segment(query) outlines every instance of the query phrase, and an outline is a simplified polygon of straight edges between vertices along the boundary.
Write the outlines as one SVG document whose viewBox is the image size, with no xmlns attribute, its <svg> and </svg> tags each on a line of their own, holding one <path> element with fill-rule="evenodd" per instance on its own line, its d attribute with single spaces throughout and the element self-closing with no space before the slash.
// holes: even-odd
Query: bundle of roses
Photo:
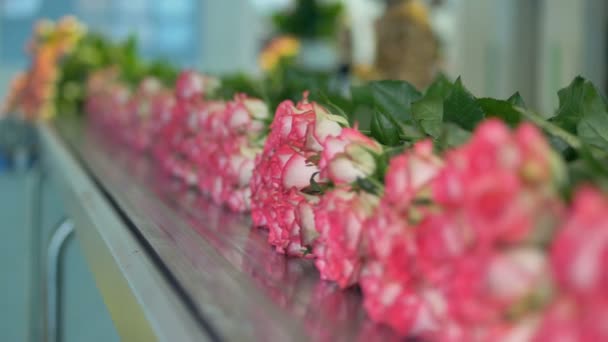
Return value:
<svg viewBox="0 0 608 342">
<path fill-rule="evenodd" d="M 145 78 L 132 94 L 126 86 L 118 80 L 116 69 L 104 69 L 92 75 L 88 80 L 86 108 L 91 117 L 91 121 L 111 139 L 127 145 L 136 151 L 142 152 L 150 150 L 154 158 L 163 170 L 192 186 L 196 186 L 204 193 L 212 197 L 216 203 L 227 205 L 230 209 L 241 212 L 249 210 L 251 197 L 249 185 L 255 157 L 263 143 L 264 122 L 270 116 L 266 104 L 258 99 L 250 98 L 243 94 L 237 94 L 232 101 L 208 101 L 203 97 L 213 86 L 213 79 L 191 71 L 182 72 L 177 81 L 174 94 L 168 91 L 155 78 Z"/>
<path fill-rule="evenodd" d="M 560 230 L 551 244 L 549 257 L 553 276 L 556 282 L 554 298 L 550 306 L 541 315 L 535 338 L 539 341 L 567 340 L 572 341 L 608 341 L 608 279 L 608 217 L 606 213 L 608 209 L 608 197 L 590 186 L 584 186 L 575 193 L 572 206 L 568 210 Z"/>
<path fill-rule="evenodd" d="M 166 92 L 161 83 L 158 79 L 151 77 L 147 77 L 140 83 L 127 104 L 127 111 L 129 115 L 126 123 L 127 127 L 122 131 L 127 134 L 124 137 L 127 144 L 134 150 L 138 152 L 143 152 L 148 148 L 154 135 L 150 134 L 155 103 L 157 99 L 163 97 L 162 92 Z"/>
<path fill-rule="evenodd" d="M 155 117 L 155 125 L 158 135 L 158 140 L 152 144 L 152 153 L 156 161 L 164 171 L 191 185 L 195 185 L 197 181 L 196 166 L 189 156 L 188 147 L 192 145 L 198 132 L 195 113 L 205 104 L 203 98 L 209 83 L 205 77 L 193 71 L 184 71 L 179 76 L 175 85 L 173 106 L 164 113 L 158 113 Z"/>
<path fill-rule="evenodd" d="M 372 319 L 387 324 L 403 334 L 425 336 L 435 340 L 494 340 L 524 333 L 546 301 L 551 283 L 550 269 L 544 248 L 562 214 L 562 204 L 555 185 L 559 172 L 554 165 L 551 149 L 539 131 L 529 124 L 522 124 L 513 133 L 499 120 L 488 120 L 480 125 L 466 144 L 447 152 L 443 161 L 433 154 L 430 142 L 423 142 L 391 161 L 386 178 L 386 192 L 374 217 L 368 223 L 368 259 L 360 280 L 364 296 L 364 304 Z"/>
<path fill-rule="evenodd" d="M 243 94 L 237 94 L 232 101 L 224 102 L 208 102 L 206 108 L 197 113 L 196 121 L 200 128 L 199 132 L 189 150 L 189 154 L 194 161 L 198 168 L 198 186 L 201 192 L 208 194 L 216 203 L 227 205 L 231 210 L 241 212 L 249 210 L 251 198 L 249 184 L 253 171 L 255 157 L 261 150 L 265 120 L 270 116 L 266 104 L 258 99 L 250 98 Z"/>
<path fill-rule="evenodd" d="M 326 237 L 340 235 L 339 229 L 347 229 L 348 222 L 342 222 L 344 228 L 333 228 L 335 222 L 319 217 L 316 212 L 343 211 L 344 202 L 368 201 L 351 184 L 375 172 L 375 156 L 382 153 L 381 145 L 354 129 L 342 127 L 349 124 L 342 116 L 333 115 L 317 103 L 308 101 L 305 94 L 304 99 L 296 104 L 289 100 L 282 102 L 278 107 L 262 152 L 257 158 L 251 182 L 252 202 L 252 219 L 255 226 L 269 229 L 268 241 L 279 252 L 294 256 L 319 256 L 317 264 L 328 279 L 334 279 L 334 260 L 339 257 L 326 249 Z M 323 189 L 332 184 L 331 190 Z M 365 215 L 364 211 L 355 215 Z"/>
<path fill-rule="evenodd" d="M 211 82 L 202 75 L 190 71 L 180 74 L 174 95 L 158 89 L 150 79 L 143 82 L 131 98 L 126 88 L 107 75 L 106 87 L 91 86 L 87 107 L 96 123 L 110 131 L 127 133 L 121 137 L 137 149 L 151 149 L 161 168 L 235 211 L 251 211 L 254 226 L 268 228 L 268 241 L 281 254 L 312 258 L 322 278 L 336 283 L 341 288 L 357 285 L 362 289 L 365 307 L 372 320 L 388 325 L 403 336 L 418 336 L 432 340 L 463 341 L 508 340 L 552 340 L 562 335 L 575 340 L 604 340 L 608 299 L 608 221 L 601 215 L 608 207 L 607 198 L 589 186 L 578 191 L 570 208 L 564 203 L 558 189 L 564 167 L 537 127 L 525 122 L 512 131 L 499 119 L 482 120 L 465 143 L 437 155 L 430 140 L 421 140 L 390 160 L 385 172 L 386 148 L 319 104 L 304 99 L 296 104 L 288 100 L 279 104 L 266 136 L 266 123 L 271 117 L 264 102 L 239 93 L 230 101 L 207 100 L 204 96 Z"/>
<path fill-rule="evenodd" d="M 231 210 L 241 212 L 249 210 L 251 197 L 249 183 L 253 169 L 255 155 L 262 149 L 264 122 L 270 116 L 266 105 L 263 101 L 249 97 L 243 94 L 237 94 L 232 101 L 220 101 L 206 100 L 205 95 L 214 85 L 212 79 L 192 71 L 187 71 L 180 74 L 176 83 L 175 102 L 170 111 L 158 111 L 156 125 L 160 138 L 154 149 L 154 154 L 160 165 L 167 171 L 190 185 L 195 186 L 203 193 L 211 197 L 215 203 L 228 206 Z"/>
<path fill-rule="evenodd" d="M 607 284 L 603 269 L 607 249 L 602 245 L 607 229 L 598 222 L 596 235 L 569 244 L 578 254 L 589 249 L 585 244 L 595 240 L 601 245 L 585 258 L 594 266 L 592 275 L 582 275 L 596 280 L 586 297 L 569 295 L 555 280 L 565 261 L 556 264 L 556 248 L 563 251 L 563 236 L 571 222 L 554 238 L 567 211 L 557 189 L 564 170 L 544 137 L 532 124 L 522 124 L 513 132 L 501 121 L 494 119 L 483 122 L 465 145 L 448 151 L 442 159 L 434 153 L 431 141 L 423 141 L 391 160 L 385 179 L 385 189 L 381 198 L 357 185 L 375 172 L 377 157 L 382 154 L 382 146 L 355 130 L 326 122 L 328 129 L 319 128 L 329 115 L 317 105 L 304 101 L 296 105 L 286 101 L 279 108 L 263 153 L 258 158 L 252 184 L 254 203 L 252 215 L 256 225 L 269 227 L 269 241 L 278 251 L 298 256 L 311 249 L 322 278 L 334 281 L 342 288 L 359 283 L 363 291 L 365 307 L 373 321 L 385 323 L 404 336 L 421 336 L 432 340 L 473 341 L 500 340 L 549 340 L 564 329 L 578 340 L 586 336 L 603 337 L 604 296 L 597 289 Z M 595 193 L 589 201 L 595 200 L 596 216 L 601 210 L 601 196 Z M 579 264 L 571 268 L 571 273 L 585 268 Z M 557 331 L 555 325 L 566 323 L 568 327 Z M 312 185 L 325 189 L 316 194 Z M 601 299 L 594 306 L 588 298 Z M 574 210 L 582 208 L 575 199 Z"/>
</svg>

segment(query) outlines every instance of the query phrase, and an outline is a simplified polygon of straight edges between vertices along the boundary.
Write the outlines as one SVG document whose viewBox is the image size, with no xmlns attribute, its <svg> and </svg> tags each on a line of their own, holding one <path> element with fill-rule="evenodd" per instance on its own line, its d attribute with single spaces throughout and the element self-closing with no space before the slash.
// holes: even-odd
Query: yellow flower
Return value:
<svg viewBox="0 0 608 342">
<path fill-rule="evenodd" d="M 267 72 L 275 69 L 281 60 L 293 57 L 297 55 L 300 49 L 300 44 L 299 40 L 291 36 L 281 36 L 274 39 L 269 43 L 265 47 L 260 54 L 259 59 L 259 64 L 262 70 Z"/>
</svg>

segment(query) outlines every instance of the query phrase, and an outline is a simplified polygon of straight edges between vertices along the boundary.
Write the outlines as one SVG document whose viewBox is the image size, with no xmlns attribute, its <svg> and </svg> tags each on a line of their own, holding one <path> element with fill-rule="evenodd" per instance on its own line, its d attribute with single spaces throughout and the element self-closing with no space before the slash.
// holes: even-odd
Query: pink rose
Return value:
<svg viewBox="0 0 608 342">
<path fill-rule="evenodd" d="M 371 260 L 364 270 L 361 281 L 366 308 L 374 320 L 385 323 L 405 334 L 432 336 L 443 330 L 447 335 L 441 335 L 444 340 L 466 339 L 462 332 L 477 331 L 476 336 L 489 336 L 506 323 L 501 318 L 523 300 L 545 298 L 550 281 L 546 258 L 538 243 L 546 242 L 546 235 L 559 219 L 561 204 L 555 186 L 556 175 L 551 159 L 551 150 L 536 129 L 524 125 L 513 133 L 501 122 L 489 120 L 478 127 L 469 143 L 448 152 L 444 162 L 433 157 L 430 144 L 418 146 L 393 159 L 387 171 L 385 192 L 376 215 L 371 219 L 368 231 Z M 531 246 L 522 247 L 524 241 Z"/>
<path fill-rule="evenodd" d="M 306 142 L 306 147 L 313 151 L 322 151 L 324 142 L 328 137 L 336 136 L 342 132 L 342 126 L 348 126 L 348 121 L 342 116 L 331 114 L 323 107 L 313 102 L 311 104 L 315 115 L 314 128 L 307 131 Z"/>
<path fill-rule="evenodd" d="M 417 197 L 428 197 L 430 194 L 424 192 L 430 190 L 430 183 L 437 175 L 443 164 L 440 158 L 433 153 L 433 147 L 430 139 L 416 143 L 409 151 L 391 159 L 390 164 L 385 177 L 385 201 L 396 206 L 408 206 Z"/>
<path fill-rule="evenodd" d="M 287 144 L 299 149 L 304 149 L 307 133 L 314 123 L 315 119 L 315 115 L 312 104 L 305 102 L 301 102 L 296 105 L 291 101 L 287 100 L 278 105 L 274 119 L 270 127 L 271 130 L 264 148 L 272 149 L 282 145 Z"/>
<path fill-rule="evenodd" d="M 251 135 L 256 134 L 263 130 L 264 126 L 263 121 L 267 119 L 270 115 L 269 110 L 265 102 L 259 99 L 249 98 L 243 94 L 239 94 L 235 96 L 235 100 L 229 102 L 225 119 L 226 120 L 225 124 L 233 135 L 235 134 L 242 135 L 240 134 Z"/>
<path fill-rule="evenodd" d="M 310 184 L 312 179 L 319 171 L 318 163 L 320 147 L 323 139 L 339 134 L 342 128 L 326 110 L 314 103 L 310 103 L 305 99 L 296 105 L 289 101 L 282 102 L 278 107 L 271 126 L 271 131 L 265 142 L 263 152 L 257 157 L 251 181 L 252 207 L 253 226 L 266 227 L 270 230 L 269 241 L 280 252 L 301 256 L 310 252 L 312 238 L 311 219 L 311 205 L 317 199 L 303 192 Z M 322 182 L 321 178 L 317 176 L 316 180 Z"/>
<path fill-rule="evenodd" d="M 545 294 L 538 291 L 546 291 L 550 284 L 550 267 L 546 253 L 541 248 L 527 247 L 522 246 L 510 249 L 494 254 L 491 258 L 485 273 L 484 282 L 487 286 L 488 293 L 497 303 L 502 304 L 511 305 L 518 300 L 534 294 L 541 296 Z"/>
<path fill-rule="evenodd" d="M 436 201 L 447 209 L 454 208 L 471 227 L 479 239 L 490 242 L 498 239 L 504 242 L 512 243 L 535 238 L 531 232 L 544 230 L 554 225 L 561 212 L 561 203 L 557 195 L 556 180 L 557 176 L 555 171 L 549 168 L 551 165 L 552 151 L 538 130 L 526 124 L 519 127 L 515 133 L 511 133 L 505 124 L 498 120 L 487 120 L 478 127 L 468 143 L 447 153 L 445 165 L 433 185 L 433 195 Z M 533 168 L 536 179 L 532 184 L 527 176 Z"/>
<path fill-rule="evenodd" d="M 365 178 L 372 175 L 376 170 L 376 157 L 382 153 L 382 148 L 380 144 L 359 132 L 357 129 L 345 128 L 336 136 L 327 136 L 322 144 L 322 150 L 319 165 L 323 177 L 329 179 L 336 184 L 346 184 L 355 182 L 359 178 Z"/>
<path fill-rule="evenodd" d="M 376 261 L 368 262 L 362 272 L 360 284 L 363 292 L 364 306 L 368 314 L 373 321 L 382 323 L 389 326 L 402 336 L 417 337 L 427 336 L 441 329 L 446 309 L 445 297 L 431 287 L 419 283 L 415 284 L 409 284 L 409 273 L 404 271 L 396 272 L 385 268 L 382 262 Z"/>
<path fill-rule="evenodd" d="M 344 288 L 357 283 L 362 265 L 365 258 L 363 244 L 363 231 L 367 224 L 367 220 L 373 213 L 379 201 L 377 196 L 364 192 L 355 192 L 349 189 L 337 188 L 323 194 L 319 203 L 314 209 L 314 222 L 319 235 L 315 244 L 314 253 L 317 258 L 315 264 L 323 279 L 331 280 L 337 282 L 340 287 Z"/>
<path fill-rule="evenodd" d="M 171 113 L 175 104 L 175 98 L 173 94 L 166 90 L 160 92 L 153 97 L 152 103 L 150 123 L 148 133 L 151 138 L 151 143 L 152 147 L 157 144 L 161 143 L 158 135 L 159 135 L 162 128 L 171 118 Z"/>
<path fill-rule="evenodd" d="M 181 72 L 176 81 L 175 88 L 176 96 L 181 100 L 191 100 L 202 97 L 205 93 L 211 93 L 219 84 L 218 80 L 208 76 L 203 75 L 193 70 L 187 70 Z"/>
<path fill-rule="evenodd" d="M 206 102 L 204 106 L 193 113 L 200 131 L 197 136 L 198 151 L 192 158 L 198 166 L 199 172 L 199 189 L 204 193 L 209 195 L 215 203 L 227 205 L 232 211 L 249 211 L 251 191 L 249 184 L 253 172 L 255 156 L 262 150 L 257 144 L 263 127 L 262 121 L 268 116 L 267 107 L 262 101 L 242 95 L 237 95 L 234 100 L 226 103 L 222 102 Z"/>
<path fill-rule="evenodd" d="M 271 133 L 268 138 L 267 146 L 277 146 L 286 143 L 298 149 L 313 151 L 319 151 L 322 149 L 321 145 L 326 137 L 338 135 L 342 129 L 339 123 L 346 124 L 348 123 L 341 117 L 329 114 L 326 109 L 313 102 L 308 102 L 306 97 L 296 105 L 290 100 L 283 101 L 277 108 L 275 116 L 271 125 Z"/>
<path fill-rule="evenodd" d="M 592 301 L 601 295 L 608 298 L 608 197 L 589 187 L 582 187 L 575 194 L 572 206 L 563 225 L 552 244 L 552 256 L 553 269 L 560 286 L 569 293 L 584 298 L 588 298 Z"/>
<path fill-rule="evenodd" d="M 162 91 L 162 85 L 156 78 L 148 77 L 143 80 L 139 85 L 137 90 L 127 105 L 127 109 L 131 117 L 129 121 L 129 127 L 123 127 L 123 131 L 127 133 L 128 140 L 131 147 L 140 152 L 146 149 L 150 142 L 150 137 L 149 133 L 152 117 L 152 104 L 154 97 Z"/>
<path fill-rule="evenodd" d="M 411 336 L 428 334 L 438 329 L 446 310 L 445 298 L 443 294 L 424 282 L 417 274 L 415 269 L 418 262 L 415 257 L 416 253 L 415 229 L 401 213 L 386 202 L 383 196 L 379 207 L 372 218 L 368 222 L 369 227 L 366 231 L 369 248 L 369 259 L 366 263 L 361 274 L 360 284 L 363 292 L 364 306 L 372 320 L 386 324 L 396 330 L 399 334 Z"/>
<path fill-rule="evenodd" d="M 297 255 L 302 255 L 306 252 L 302 246 L 300 233 L 302 224 L 297 219 L 298 207 L 302 201 L 307 202 L 306 196 L 299 191 L 300 187 L 308 185 L 312 174 L 317 171 L 315 167 L 306 165 L 304 157 L 287 145 L 283 146 L 268 157 L 263 154 L 257 156 L 256 164 L 251 181 L 252 204 L 252 218 L 255 226 L 263 226 L 269 229 L 269 241 L 279 252 Z"/>
<path fill-rule="evenodd" d="M 590 301 L 583 302 L 573 297 L 564 296 L 558 297 L 555 301 L 543 314 L 542 322 L 537 330 L 533 341 L 538 342 L 563 341 L 583 341 L 598 342 L 608 340 L 608 331 L 606 328 L 608 325 L 608 299 L 605 295 L 595 298 Z"/>
</svg>

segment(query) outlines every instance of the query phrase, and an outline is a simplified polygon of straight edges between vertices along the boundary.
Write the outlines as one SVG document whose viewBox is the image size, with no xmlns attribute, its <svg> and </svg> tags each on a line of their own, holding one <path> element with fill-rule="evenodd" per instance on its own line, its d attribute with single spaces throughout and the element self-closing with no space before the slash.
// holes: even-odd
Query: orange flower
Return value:
<svg viewBox="0 0 608 342">
<path fill-rule="evenodd" d="M 300 43 L 297 38 L 290 36 L 279 36 L 266 45 L 260 54 L 259 59 L 259 64 L 262 70 L 266 72 L 271 71 L 278 65 L 281 60 L 293 57 L 297 55 L 300 49 Z"/>
<path fill-rule="evenodd" d="M 26 49 L 33 56 L 30 68 L 27 73 L 19 75 L 15 80 L 2 108 L 2 112 L 20 110 L 27 119 L 47 118 L 52 116 L 55 112 L 54 103 L 57 81 L 59 73 L 59 63 L 62 56 L 72 51 L 86 30 L 74 17 L 68 16 L 63 18 L 56 24 L 48 20 L 41 20 L 36 23 L 32 39 L 28 43 Z"/>
</svg>

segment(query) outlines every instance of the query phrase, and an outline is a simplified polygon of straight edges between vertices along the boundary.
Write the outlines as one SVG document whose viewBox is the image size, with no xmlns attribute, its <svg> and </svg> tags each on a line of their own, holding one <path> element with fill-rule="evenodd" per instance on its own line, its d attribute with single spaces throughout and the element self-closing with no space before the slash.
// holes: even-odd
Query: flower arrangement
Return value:
<svg viewBox="0 0 608 342">
<path fill-rule="evenodd" d="M 565 335 L 577 340 L 601 340 L 607 337 L 603 329 L 605 316 L 605 257 L 608 246 L 608 225 L 603 224 L 608 197 L 594 184 L 597 175 L 572 177 L 591 163 L 604 169 L 603 152 L 592 146 L 603 142 L 576 132 L 577 128 L 587 132 L 580 122 L 573 131 L 560 123 L 569 107 L 587 105 L 567 95 L 583 88 L 601 98 L 590 84 L 579 78 L 561 92 L 562 104 L 553 120 L 545 121 L 524 107 L 518 95 L 508 100 L 475 99 L 459 81 L 451 82 L 441 78 L 423 94 L 404 83 L 380 81 L 356 89 L 360 108 L 374 108 L 366 127 L 351 125 L 353 117 L 330 113 L 331 106 L 311 100 L 306 92 L 298 103 L 287 99 L 278 105 L 273 117 L 264 101 L 239 93 L 229 100 L 217 100 L 208 95 L 214 81 L 189 70 L 180 74 L 171 102 L 153 101 L 149 111 L 166 113 L 149 116 L 160 121 L 160 136 L 150 143 L 159 167 L 197 188 L 217 203 L 239 212 L 251 211 L 253 226 L 268 229 L 268 241 L 280 254 L 313 259 L 321 277 L 342 287 L 360 286 L 370 319 L 388 325 L 404 336 L 416 336 L 432 340 L 548 340 Z M 111 112 L 129 116 L 138 115 L 125 101 L 116 100 L 126 109 L 89 113 L 95 122 L 107 121 L 98 129 L 133 134 L 138 131 L 123 119 L 124 126 L 116 128 Z M 569 161 L 561 157 L 570 150 L 578 151 L 580 155 Z M 132 96 L 140 100 L 148 96 L 137 90 Z M 163 99 L 169 93 L 158 91 L 155 96 Z M 106 95 L 121 98 L 120 91 Z M 157 109 L 153 103 L 166 103 Z M 566 147 L 551 139 L 559 139 Z"/>
<path fill-rule="evenodd" d="M 441 341 L 550 341 L 562 338 L 575 341 L 600 341 L 608 339 L 608 231 L 607 158 L 608 104 L 591 83 L 579 77 L 559 93 L 560 106 L 549 120 L 529 110 L 518 93 L 505 100 L 474 97 L 459 79 L 453 82 L 440 75 L 423 93 L 403 81 L 377 81 L 352 87 L 349 99 L 313 89 L 296 101 L 278 90 L 271 99 L 254 81 L 240 78 L 217 79 L 191 70 L 181 72 L 172 87 L 152 76 L 143 77 L 134 88 L 124 80 L 120 67 L 109 67 L 88 74 L 85 109 L 93 128 L 143 154 L 149 154 L 160 169 L 235 212 L 251 212 L 253 227 L 268 229 L 268 241 L 279 254 L 313 259 L 321 277 L 343 288 L 360 286 L 365 308 L 371 320 L 388 325 L 401 335 Z M 298 88 L 286 81 L 284 87 Z"/>
</svg>

